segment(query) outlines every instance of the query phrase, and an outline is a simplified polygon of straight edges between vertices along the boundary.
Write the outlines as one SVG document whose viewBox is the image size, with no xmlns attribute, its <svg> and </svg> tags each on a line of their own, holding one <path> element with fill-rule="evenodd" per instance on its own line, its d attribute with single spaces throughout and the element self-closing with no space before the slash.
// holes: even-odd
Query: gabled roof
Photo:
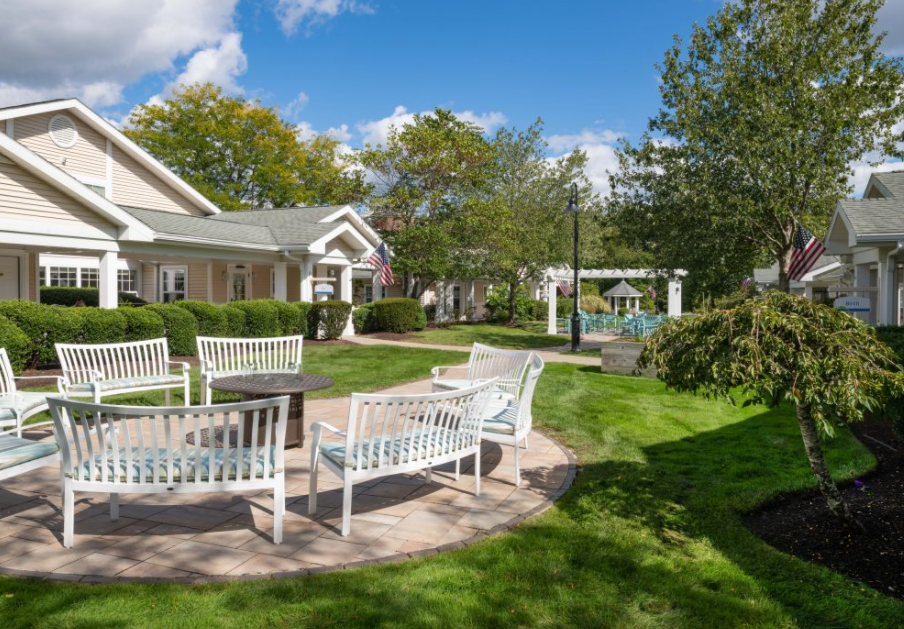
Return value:
<svg viewBox="0 0 904 629">
<path fill-rule="evenodd" d="M 273 250 L 277 249 L 277 243 L 270 229 L 263 227 L 240 225 L 214 220 L 208 217 L 198 217 L 164 211 L 124 206 L 121 208 L 149 227 L 159 239 L 181 239 L 214 242 L 236 245 L 250 245 Z"/>
<path fill-rule="evenodd" d="M 0 120 L 8 120 L 20 117 L 65 110 L 74 114 L 77 118 L 114 143 L 118 148 L 143 165 L 207 214 L 218 214 L 221 210 L 214 204 L 128 138 L 109 122 L 77 99 L 61 99 L 0 108 Z"/>
<path fill-rule="evenodd" d="M 623 296 L 628 297 L 642 296 L 643 293 L 631 286 L 623 279 L 619 284 L 604 293 L 604 297 L 619 297 Z"/>
<path fill-rule="evenodd" d="M 267 209 L 224 212 L 212 218 L 214 222 L 268 228 L 277 244 L 284 245 L 310 244 L 332 232 L 336 227 L 335 222 L 319 222 L 337 211 L 335 206 L 319 206 L 317 207 L 301 207 L 277 209 Z"/>
<path fill-rule="evenodd" d="M 843 211 L 854 233 L 858 238 L 866 236 L 879 236 L 904 234 L 904 194 L 898 198 L 868 199 L 844 199 L 839 202 L 839 206 Z"/>
<path fill-rule="evenodd" d="M 865 198 L 871 191 L 874 188 L 886 198 L 890 196 L 895 198 L 904 199 L 904 170 L 884 172 L 872 173 L 864 194 Z"/>
</svg>

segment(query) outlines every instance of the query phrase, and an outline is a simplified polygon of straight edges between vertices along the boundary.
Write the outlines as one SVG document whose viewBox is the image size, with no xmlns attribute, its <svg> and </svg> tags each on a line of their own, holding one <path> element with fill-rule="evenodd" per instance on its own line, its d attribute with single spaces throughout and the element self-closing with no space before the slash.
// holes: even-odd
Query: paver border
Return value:
<svg viewBox="0 0 904 629">
<path fill-rule="evenodd" d="M 542 502 L 525 513 L 517 515 L 505 522 L 496 525 L 487 531 L 482 531 L 466 539 L 408 553 L 397 553 L 374 559 L 356 561 L 330 566 L 321 566 L 298 570 L 256 574 L 178 577 L 135 577 L 78 575 L 19 570 L 0 566 L 0 575 L 17 577 L 31 580 L 50 581 L 96 585 L 101 584 L 205 584 L 235 582 L 245 582 L 291 578 L 405 561 L 462 549 L 476 543 L 512 530 L 527 520 L 551 508 L 571 487 L 577 474 L 577 460 L 573 451 L 555 438 L 541 431 L 537 431 L 554 443 L 566 456 L 568 468 L 563 484 Z"/>
</svg>

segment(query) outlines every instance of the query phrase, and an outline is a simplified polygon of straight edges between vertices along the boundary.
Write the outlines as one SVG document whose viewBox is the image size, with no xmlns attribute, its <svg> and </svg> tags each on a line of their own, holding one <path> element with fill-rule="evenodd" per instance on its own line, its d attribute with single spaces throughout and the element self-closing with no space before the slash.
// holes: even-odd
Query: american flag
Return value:
<svg viewBox="0 0 904 629">
<path fill-rule="evenodd" d="M 654 286 L 650 285 L 647 289 L 648 294 L 650 295 L 651 299 L 656 300 L 657 296 L 657 292 Z"/>
<path fill-rule="evenodd" d="M 380 277 L 381 285 L 385 287 L 394 284 L 394 280 L 391 267 L 390 258 L 385 243 L 381 243 L 373 252 L 367 261 L 380 271 Z"/>
<path fill-rule="evenodd" d="M 572 290 L 569 284 L 561 279 L 557 279 L 556 283 L 560 291 L 562 292 L 563 296 L 567 297 L 572 294 Z"/>
<path fill-rule="evenodd" d="M 826 249 L 823 243 L 815 237 L 805 228 L 799 224 L 793 243 L 793 249 L 790 266 L 788 271 L 789 279 L 797 281 L 807 274 Z"/>
</svg>

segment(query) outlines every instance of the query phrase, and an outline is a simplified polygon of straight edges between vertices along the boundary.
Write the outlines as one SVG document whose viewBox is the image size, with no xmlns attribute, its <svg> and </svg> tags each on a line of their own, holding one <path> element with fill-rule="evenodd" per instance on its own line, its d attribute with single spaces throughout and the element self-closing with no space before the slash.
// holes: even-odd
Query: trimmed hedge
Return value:
<svg viewBox="0 0 904 629">
<path fill-rule="evenodd" d="M 8 318 L 30 339 L 30 349 L 28 357 L 25 361 L 25 368 L 34 367 L 41 364 L 55 364 L 57 360 L 54 343 L 79 343 L 84 318 L 68 314 L 78 309 L 59 308 L 22 300 L 0 301 L 0 314 Z"/>
<path fill-rule="evenodd" d="M 310 338 L 309 334 L 310 324 L 310 314 L 312 307 L 312 303 L 306 302 L 295 302 L 291 304 L 298 312 L 300 324 L 301 327 L 299 333 L 307 338 Z"/>
<path fill-rule="evenodd" d="M 271 304 L 276 309 L 277 313 L 280 331 L 280 335 L 286 336 L 303 335 L 306 331 L 307 323 L 300 310 L 291 304 L 283 301 L 268 299 L 258 301 Z"/>
<path fill-rule="evenodd" d="M 143 308 L 159 315 L 163 320 L 165 327 L 165 335 L 168 340 L 169 354 L 175 356 L 193 356 L 197 353 L 196 342 L 199 327 L 197 319 L 187 310 L 173 304 L 151 304 Z"/>
<path fill-rule="evenodd" d="M 41 303 L 48 305 L 74 306 L 80 301 L 86 306 L 98 307 L 99 303 L 99 290 L 95 288 L 57 287 L 45 287 L 40 288 Z M 118 301 L 119 305 L 142 305 L 148 303 L 131 293 L 118 292 Z"/>
<path fill-rule="evenodd" d="M 81 307 L 67 310 L 65 314 L 81 320 L 81 331 L 77 342 L 87 344 L 117 343 L 126 341 L 127 323 L 126 318 L 117 310 L 95 308 L 91 307 Z"/>
<path fill-rule="evenodd" d="M 225 310 L 217 306 L 203 301 L 191 300 L 180 300 L 173 303 L 177 306 L 186 310 L 194 316 L 198 324 L 198 332 L 199 336 L 220 337 L 229 336 L 229 324 Z"/>
<path fill-rule="evenodd" d="M 414 329 L 419 323 L 419 316 L 424 310 L 416 299 L 408 298 L 387 298 L 375 302 L 373 306 L 373 316 L 377 330 L 398 333 L 405 333 Z"/>
<path fill-rule="evenodd" d="M 308 317 L 308 334 L 310 338 L 337 339 L 341 337 L 352 309 L 352 303 L 336 300 L 313 302 Z"/>
<path fill-rule="evenodd" d="M 25 367 L 31 355 L 31 342 L 26 334 L 14 324 L 11 320 L 4 316 L 0 316 L 0 346 L 6 349 L 12 367 L 15 374 L 19 374 Z"/>
<path fill-rule="evenodd" d="M 227 304 L 218 307 L 226 318 L 226 331 L 225 336 L 235 338 L 242 337 L 245 324 L 246 315 L 244 311 L 240 309 L 231 307 Z"/>
<path fill-rule="evenodd" d="M 352 311 L 352 316 L 353 326 L 356 334 L 364 334 L 376 331 L 376 322 L 373 310 L 376 302 L 372 302 L 362 304 Z M 425 320 L 426 323 L 426 315 Z"/>
<path fill-rule="evenodd" d="M 270 300 L 248 300 L 231 302 L 227 307 L 241 310 L 245 315 L 242 337 L 251 338 L 276 337 L 281 335 L 279 311 Z"/>
<path fill-rule="evenodd" d="M 161 316 L 154 312 L 145 308 L 123 308 L 119 310 L 126 322 L 125 341 L 131 342 L 159 338 L 165 336 L 165 325 Z"/>
</svg>

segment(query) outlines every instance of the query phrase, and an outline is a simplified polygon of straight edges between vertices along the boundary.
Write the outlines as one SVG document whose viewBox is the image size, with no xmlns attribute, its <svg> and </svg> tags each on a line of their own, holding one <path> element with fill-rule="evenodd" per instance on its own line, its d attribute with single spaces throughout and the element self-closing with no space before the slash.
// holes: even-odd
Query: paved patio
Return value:
<svg viewBox="0 0 904 629">
<path fill-rule="evenodd" d="M 143 580 L 186 581 L 255 578 L 272 574 L 297 575 L 377 561 L 393 561 L 460 547 L 491 532 L 499 532 L 546 508 L 573 480 L 573 458 L 558 444 L 534 430 L 521 457 L 523 482 L 515 489 L 512 448 L 484 442 L 482 453 L 483 477 L 481 496 L 473 496 L 473 457 L 463 462 L 461 480 L 455 481 L 450 467 L 434 469 L 432 484 L 425 483 L 423 474 L 401 475 L 355 486 L 351 535 L 343 539 L 338 529 L 341 512 L 341 486 L 328 470 L 320 470 L 319 514 L 315 519 L 307 515 L 310 448 L 287 450 L 287 508 L 282 545 L 272 544 L 272 499 L 267 492 L 172 495 L 121 495 L 120 519 L 111 522 L 105 494 L 76 493 L 75 547 L 63 548 L 59 469 L 52 465 L 4 482 L 0 488 L 0 572 L 71 581 L 99 582 Z M 306 404 L 306 427 L 319 419 L 344 428 L 349 398 L 311 401 Z M 394 393 L 428 392 L 428 380 L 387 390 Z"/>
</svg>

